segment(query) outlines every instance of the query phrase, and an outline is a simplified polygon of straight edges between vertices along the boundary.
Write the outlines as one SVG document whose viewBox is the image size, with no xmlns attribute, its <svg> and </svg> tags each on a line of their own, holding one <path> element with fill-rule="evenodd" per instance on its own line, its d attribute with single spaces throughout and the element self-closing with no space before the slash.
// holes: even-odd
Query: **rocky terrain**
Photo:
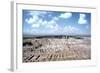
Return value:
<svg viewBox="0 0 100 73">
<path fill-rule="evenodd" d="M 78 38 L 74 37 L 64 38 L 47 38 L 43 37 L 45 38 L 31 38 L 23 39 L 23 61 L 24 63 L 29 62 L 39 62 L 43 61 L 41 62 L 50 61 L 56 61 L 71 60 L 86 60 L 91 59 L 91 41 L 90 37 L 86 37 Z"/>
</svg>

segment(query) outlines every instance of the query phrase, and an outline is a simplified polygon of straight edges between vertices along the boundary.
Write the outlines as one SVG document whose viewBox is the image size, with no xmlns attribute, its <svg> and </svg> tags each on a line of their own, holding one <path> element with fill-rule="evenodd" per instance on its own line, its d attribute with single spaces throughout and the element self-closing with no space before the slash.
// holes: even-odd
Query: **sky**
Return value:
<svg viewBox="0 0 100 73">
<path fill-rule="evenodd" d="M 22 12 L 23 28 L 23 34 L 26 35 L 91 35 L 91 13 L 77 12 L 69 12 L 53 11 L 47 11 L 31 10 L 23 10 Z"/>
</svg>

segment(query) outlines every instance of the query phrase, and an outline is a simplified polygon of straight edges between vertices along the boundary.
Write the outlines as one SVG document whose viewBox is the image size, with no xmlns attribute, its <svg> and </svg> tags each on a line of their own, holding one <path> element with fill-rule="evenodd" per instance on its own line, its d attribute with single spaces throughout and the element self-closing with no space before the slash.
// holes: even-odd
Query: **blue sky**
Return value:
<svg viewBox="0 0 100 73">
<path fill-rule="evenodd" d="M 22 14 L 23 16 L 22 15 L 23 25 L 23 34 L 28 35 L 90 35 L 91 33 L 91 13 L 87 13 L 73 12 L 68 12 L 52 11 L 44 11 L 28 10 L 23 10 Z"/>
</svg>

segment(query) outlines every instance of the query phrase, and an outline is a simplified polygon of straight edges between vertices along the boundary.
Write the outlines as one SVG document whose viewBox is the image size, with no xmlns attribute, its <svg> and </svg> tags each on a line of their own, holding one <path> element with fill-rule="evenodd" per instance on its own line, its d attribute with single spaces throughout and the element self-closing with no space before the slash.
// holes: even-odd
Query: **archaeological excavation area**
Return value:
<svg viewBox="0 0 100 73">
<path fill-rule="evenodd" d="M 54 61 L 60 61 L 75 60 L 86 60 L 91 59 L 91 41 L 90 37 L 78 37 L 74 36 L 76 37 L 41 37 L 35 38 L 37 37 L 31 37 L 23 38 L 23 47 L 22 52 L 23 54 L 22 56 L 23 60 L 22 58 L 23 63 L 38 62 Z"/>
</svg>

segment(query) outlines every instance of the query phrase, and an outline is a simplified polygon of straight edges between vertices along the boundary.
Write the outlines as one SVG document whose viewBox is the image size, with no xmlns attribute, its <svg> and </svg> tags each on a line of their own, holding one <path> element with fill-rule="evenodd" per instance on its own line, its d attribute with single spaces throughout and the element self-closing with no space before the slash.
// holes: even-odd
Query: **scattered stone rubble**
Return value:
<svg viewBox="0 0 100 73">
<path fill-rule="evenodd" d="M 35 38 L 31 39 L 24 39 L 23 42 L 23 61 L 24 63 L 29 62 L 38 62 L 43 61 L 41 62 L 50 61 L 55 61 L 70 60 L 84 60 L 91 59 L 91 40 L 88 38 L 86 37 L 81 39 L 73 38 L 43 38 L 35 39 L 37 38 L 33 39 Z"/>
</svg>

